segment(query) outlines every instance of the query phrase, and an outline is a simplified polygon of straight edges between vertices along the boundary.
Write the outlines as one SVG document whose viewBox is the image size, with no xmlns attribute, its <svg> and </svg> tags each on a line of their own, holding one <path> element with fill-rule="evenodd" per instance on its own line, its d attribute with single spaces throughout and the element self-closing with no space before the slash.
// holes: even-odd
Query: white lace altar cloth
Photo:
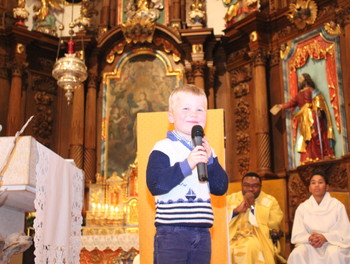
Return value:
<svg viewBox="0 0 350 264">
<path fill-rule="evenodd" d="M 46 263 L 65 264 L 78 264 L 80 260 L 82 217 L 81 213 L 83 204 L 84 180 L 84 172 L 44 146 L 37 142 L 38 161 L 36 165 L 36 197 L 34 201 L 36 212 L 36 217 L 34 222 L 35 234 L 34 243 L 35 241 L 35 263 L 42 264 Z"/>
<path fill-rule="evenodd" d="M 121 247 L 124 251 L 128 251 L 132 248 L 139 250 L 139 234 L 121 234 L 119 235 L 90 235 L 92 236 L 86 235 L 82 236 L 81 244 L 82 248 L 85 248 L 86 250 L 91 251 L 95 249 L 96 248 L 102 251 L 108 248 L 112 250 L 116 250 Z"/>
</svg>

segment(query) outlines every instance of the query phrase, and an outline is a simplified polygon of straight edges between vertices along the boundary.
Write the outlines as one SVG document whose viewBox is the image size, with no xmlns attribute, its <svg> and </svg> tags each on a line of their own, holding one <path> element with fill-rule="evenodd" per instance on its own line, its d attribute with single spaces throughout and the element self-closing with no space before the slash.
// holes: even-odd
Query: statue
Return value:
<svg viewBox="0 0 350 264">
<path fill-rule="evenodd" d="M 52 35 L 57 36 L 56 30 L 56 19 L 53 14 L 50 13 L 50 8 L 55 11 L 62 12 L 65 10 L 60 6 L 61 0 L 41 0 L 41 5 L 40 7 L 36 6 L 33 7 L 33 11 L 35 11 L 35 13 L 33 19 L 34 19 L 33 30 Z"/>
<path fill-rule="evenodd" d="M 13 9 L 13 14 L 15 19 L 16 18 L 17 20 L 16 25 L 20 25 L 25 26 L 24 21 L 28 19 L 29 13 L 25 8 L 26 3 L 25 0 L 18 0 L 18 7 Z"/>
<path fill-rule="evenodd" d="M 97 10 L 94 9 L 94 3 L 89 0 L 82 0 L 81 5 L 80 17 L 74 20 L 75 24 L 78 25 L 80 30 L 82 30 L 90 28 L 91 24 L 91 19 L 93 16 L 98 14 Z"/>
<path fill-rule="evenodd" d="M 196 25 L 203 26 L 205 23 L 206 18 L 205 17 L 206 12 L 205 11 L 205 2 L 204 2 L 201 0 L 194 0 L 194 2 L 191 6 L 191 10 L 189 13 L 190 18 L 192 23 L 196 26 Z"/>
<path fill-rule="evenodd" d="M 300 154 L 300 165 L 321 160 L 335 158 L 334 152 L 332 147 L 334 138 L 332 124 L 328 107 L 326 102 L 322 94 L 316 87 L 312 79 L 309 74 L 303 73 L 299 79 L 299 93 L 288 102 L 274 106 L 277 110 L 295 108 L 293 119 L 297 122 L 297 127 L 298 129 L 296 143 L 296 149 Z"/>
</svg>

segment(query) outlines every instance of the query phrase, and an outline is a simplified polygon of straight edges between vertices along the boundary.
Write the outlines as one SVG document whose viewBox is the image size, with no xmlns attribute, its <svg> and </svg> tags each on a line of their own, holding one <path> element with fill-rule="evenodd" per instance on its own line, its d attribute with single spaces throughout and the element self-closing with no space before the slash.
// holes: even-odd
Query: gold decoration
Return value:
<svg viewBox="0 0 350 264">
<path fill-rule="evenodd" d="M 25 26 L 25 25 L 24 21 L 28 19 L 29 13 L 25 8 L 26 3 L 25 0 L 18 0 L 18 6 L 17 8 L 13 8 L 13 15 L 15 19 L 17 19 L 16 25 L 20 25 Z"/>
<path fill-rule="evenodd" d="M 19 43 L 17 43 L 16 50 L 16 52 L 19 54 L 23 54 L 21 53 L 25 52 L 25 46 L 23 44 Z"/>
<path fill-rule="evenodd" d="M 282 43 L 280 46 L 280 58 L 282 59 L 286 58 L 286 57 L 288 54 L 290 50 L 291 45 L 291 41 L 287 42 L 289 43 Z"/>
<path fill-rule="evenodd" d="M 81 4 L 80 17 L 74 20 L 74 23 L 79 26 L 80 31 L 85 30 L 91 26 L 91 19 L 93 16 L 98 14 L 97 10 L 94 9 L 94 4 L 92 1 L 88 0 L 82 0 Z"/>
<path fill-rule="evenodd" d="M 107 179 L 99 173 L 96 174 L 96 184 L 90 184 L 89 201 L 89 208 L 87 211 L 86 226 L 83 230 L 83 235 L 112 235 L 124 233 L 138 233 L 138 212 L 137 208 L 138 204 L 138 188 L 137 184 L 138 174 L 137 160 L 132 164 L 130 164 L 128 170 L 120 176 L 117 172 L 113 172 L 111 177 Z"/>
<path fill-rule="evenodd" d="M 163 45 L 164 51 L 167 53 L 172 53 L 173 58 L 175 62 L 179 62 L 181 59 L 181 55 L 179 51 L 177 50 L 175 46 L 168 41 L 162 38 L 157 37 L 157 38 L 154 39 L 154 42 L 156 46 L 160 46 Z"/>
<path fill-rule="evenodd" d="M 260 5 L 260 0 L 238 1 L 226 0 L 222 0 L 223 4 L 227 7 L 227 11 L 225 15 L 224 20 L 228 23 L 233 23 L 238 21 L 244 18 L 249 14 L 256 11 L 260 10 L 261 3 Z"/>
<path fill-rule="evenodd" d="M 190 8 L 189 15 L 190 19 L 194 26 L 201 26 L 205 24 L 205 13 L 206 15 L 205 6 L 205 1 L 201 0 L 194 0 Z"/>
<path fill-rule="evenodd" d="M 317 5 L 314 0 L 297 0 L 296 4 L 292 3 L 291 3 L 289 7 L 289 13 L 287 14 L 287 18 L 293 23 L 295 24 L 298 29 L 303 29 L 307 25 L 313 25 L 317 17 L 317 13 L 318 9 Z"/>
<path fill-rule="evenodd" d="M 256 31 L 253 31 L 250 35 L 250 41 L 253 42 L 257 41 L 258 39 L 258 35 Z"/>
<path fill-rule="evenodd" d="M 193 44 L 192 47 L 192 52 L 195 54 L 199 53 L 203 53 L 203 45 L 201 44 Z"/>
<path fill-rule="evenodd" d="M 124 37 L 127 43 L 129 43 L 133 42 L 134 44 L 139 42 L 142 43 L 147 42 L 151 43 L 153 39 L 153 35 L 155 30 L 155 26 L 153 22 L 147 18 L 137 17 L 132 20 L 127 22 L 121 26 Z"/>
<path fill-rule="evenodd" d="M 325 23 L 324 27 L 327 33 L 328 33 L 333 36 L 337 36 L 341 34 L 341 30 L 340 25 L 336 23 L 332 20 L 330 22 L 326 23 Z"/>
</svg>

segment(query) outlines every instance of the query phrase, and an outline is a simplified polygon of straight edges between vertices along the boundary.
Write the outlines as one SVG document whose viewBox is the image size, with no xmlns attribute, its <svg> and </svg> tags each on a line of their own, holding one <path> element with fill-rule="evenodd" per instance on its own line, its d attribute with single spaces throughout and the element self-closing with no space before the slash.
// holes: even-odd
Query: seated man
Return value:
<svg viewBox="0 0 350 264">
<path fill-rule="evenodd" d="M 229 235 L 231 258 L 231 263 L 254 264 L 258 263 L 275 264 L 275 255 L 282 263 L 286 263 L 283 257 L 279 256 L 277 250 L 270 237 L 270 230 L 274 229 L 278 229 L 283 218 L 283 214 L 276 199 L 260 190 L 262 183 L 261 178 L 257 173 L 249 172 L 242 177 L 242 191 L 228 195 L 227 200 L 229 223 Z"/>
</svg>

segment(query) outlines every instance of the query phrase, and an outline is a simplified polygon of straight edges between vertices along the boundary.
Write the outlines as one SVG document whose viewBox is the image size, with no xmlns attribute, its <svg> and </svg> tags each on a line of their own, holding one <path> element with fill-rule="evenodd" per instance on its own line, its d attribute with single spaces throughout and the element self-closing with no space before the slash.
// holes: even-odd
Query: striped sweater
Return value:
<svg viewBox="0 0 350 264">
<path fill-rule="evenodd" d="M 228 176 L 219 163 L 214 151 L 212 151 L 213 155 L 209 160 L 208 165 L 208 182 L 199 182 L 197 173 L 197 169 L 191 170 L 187 161 L 187 158 L 193 147 L 190 142 L 180 138 L 175 132 L 168 132 L 167 138 L 156 143 L 150 155 L 147 168 L 147 185 L 151 193 L 155 196 L 156 210 L 155 225 L 176 225 L 198 227 L 211 227 L 213 222 L 213 213 L 210 200 L 210 193 L 217 195 L 222 195 L 227 191 L 228 183 Z"/>
</svg>

